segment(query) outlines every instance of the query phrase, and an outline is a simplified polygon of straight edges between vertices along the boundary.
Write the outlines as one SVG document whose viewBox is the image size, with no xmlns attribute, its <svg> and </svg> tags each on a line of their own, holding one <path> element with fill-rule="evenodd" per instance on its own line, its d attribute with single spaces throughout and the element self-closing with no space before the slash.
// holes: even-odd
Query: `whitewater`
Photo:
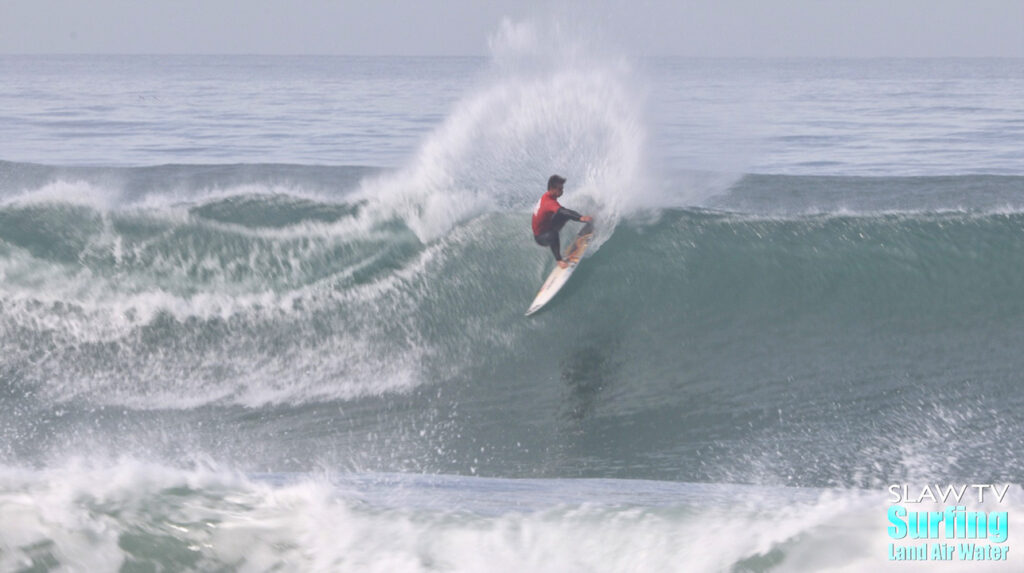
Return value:
<svg viewBox="0 0 1024 573">
<path fill-rule="evenodd" d="M 535 26 L 506 23 L 494 34 L 489 58 L 389 58 L 224 56 L 0 56 L 0 571 L 800 571 L 927 570 L 935 564 L 888 561 L 889 484 L 1014 483 L 1005 501 L 967 505 L 1016 517 L 1024 507 L 1024 410 L 1021 403 L 1024 231 L 1024 61 L 1009 59 L 859 60 L 734 60 L 628 59 L 581 43 L 554 47 Z M 563 205 L 596 215 L 601 233 L 595 248 L 556 300 L 533 318 L 522 314 L 553 262 L 530 238 L 529 213 L 552 172 L 568 177 Z M 1009 527 L 1008 561 L 984 564 L 994 570 L 1020 569 L 1014 526 Z M 972 563 L 954 561 L 943 570 L 971 570 Z"/>
</svg>

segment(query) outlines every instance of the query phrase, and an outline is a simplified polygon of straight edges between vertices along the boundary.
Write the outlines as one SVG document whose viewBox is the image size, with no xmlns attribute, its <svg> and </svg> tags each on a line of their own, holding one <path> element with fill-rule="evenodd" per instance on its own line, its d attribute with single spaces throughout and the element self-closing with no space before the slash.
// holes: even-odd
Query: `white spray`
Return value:
<svg viewBox="0 0 1024 573">
<path fill-rule="evenodd" d="M 405 168 L 364 184 L 362 193 L 380 199 L 380 208 L 401 217 L 424 243 L 445 235 L 454 225 L 487 211 L 529 211 L 543 192 L 548 177 L 555 172 L 569 178 L 564 204 L 597 216 L 606 236 L 618 221 L 637 206 L 651 206 L 653 200 L 645 197 L 644 162 L 647 135 L 642 120 L 643 99 L 629 65 L 620 58 L 593 58 L 581 41 L 563 41 L 557 25 L 543 28 L 530 24 L 514 24 L 506 20 L 489 40 L 493 60 L 479 87 L 457 104 L 448 118 L 431 134 Z"/>
</svg>

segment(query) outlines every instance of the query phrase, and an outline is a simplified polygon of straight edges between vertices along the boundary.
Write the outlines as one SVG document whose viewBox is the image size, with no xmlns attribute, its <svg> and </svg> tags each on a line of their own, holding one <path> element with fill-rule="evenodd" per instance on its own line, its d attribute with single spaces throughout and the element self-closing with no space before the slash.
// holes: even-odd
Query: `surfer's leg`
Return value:
<svg viewBox="0 0 1024 573">
<path fill-rule="evenodd" d="M 549 244 L 550 247 L 555 259 L 557 260 L 561 260 L 560 245 L 560 240 L 559 233 L 553 229 L 551 232 L 552 237 Z"/>
<path fill-rule="evenodd" d="M 535 236 L 535 241 L 542 246 L 550 246 L 556 260 L 561 260 L 560 247 L 560 239 L 558 231 L 554 229 L 550 229 L 550 230 Z"/>
</svg>

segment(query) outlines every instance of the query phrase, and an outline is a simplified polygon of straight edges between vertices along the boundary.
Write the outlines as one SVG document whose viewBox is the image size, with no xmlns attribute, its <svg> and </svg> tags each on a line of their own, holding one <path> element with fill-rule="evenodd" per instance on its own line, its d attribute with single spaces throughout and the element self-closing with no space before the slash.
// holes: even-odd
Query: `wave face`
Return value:
<svg viewBox="0 0 1024 573">
<path fill-rule="evenodd" d="M 751 176 L 741 180 L 711 208 L 670 209 L 624 219 L 547 310 L 527 320 L 522 313 L 550 266 L 549 254 L 529 240 L 528 211 L 496 209 L 456 224 L 434 241 L 422 242 L 397 212 L 387 215 L 360 191 L 367 169 L 242 166 L 83 170 L 4 163 L 6 180 L 19 179 L 0 203 L 0 320 L 7 455 L 30 459 L 87 442 L 92 449 L 163 456 L 214 449 L 244 467 L 306 468 L 314 462 L 375 471 L 432 471 L 503 476 L 592 476 L 815 486 L 866 485 L 901 474 L 966 476 L 1020 469 L 1021 460 L 1005 457 L 1006 444 L 1020 441 L 1020 408 L 1013 389 L 1024 362 L 1017 349 L 1020 327 L 1024 213 L 1003 200 L 1024 190 L 1024 177 L 858 179 Z M 884 195 L 902 198 L 916 190 L 933 198 L 937 208 L 929 211 L 825 209 L 839 186 L 846 205 L 885 206 Z M 979 208 L 941 209 L 945 189 L 975 188 Z M 184 420 L 203 428 L 181 441 L 165 434 Z M 958 454 L 934 462 L 930 450 L 952 445 Z M 265 440 L 229 431 L 239 423 Z M 176 183 L 203 179 L 203 186 L 184 190 Z M 776 211 L 755 208 L 772 196 Z M 111 179 L 136 183 L 107 188 Z M 153 177 L 165 187 L 138 184 Z"/>
</svg>

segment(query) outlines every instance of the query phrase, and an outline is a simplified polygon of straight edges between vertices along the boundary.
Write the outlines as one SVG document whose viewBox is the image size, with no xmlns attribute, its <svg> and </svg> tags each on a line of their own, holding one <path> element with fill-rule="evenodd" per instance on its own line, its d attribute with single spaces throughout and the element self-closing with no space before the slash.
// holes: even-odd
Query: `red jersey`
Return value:
<svg viewBox="0 0 1024 573">
<path fill-rule="evenodd" d="M 532 217 L 532 226 L 534 235 L 536 236 L 550 229 L 552 219 L 561 207 L 556 198 L 545 192 L 538 202 Z"/>
</svg>

